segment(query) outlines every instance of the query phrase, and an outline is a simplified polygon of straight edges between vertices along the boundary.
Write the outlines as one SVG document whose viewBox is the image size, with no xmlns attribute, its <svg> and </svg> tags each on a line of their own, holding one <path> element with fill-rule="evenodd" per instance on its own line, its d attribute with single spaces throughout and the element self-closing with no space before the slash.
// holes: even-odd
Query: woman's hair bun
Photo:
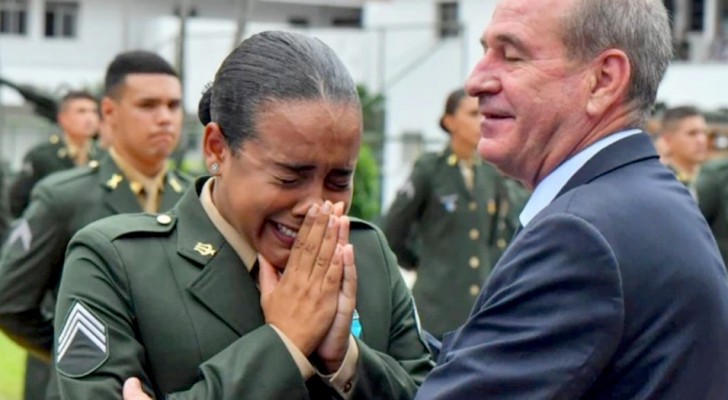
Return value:
<svg viewBox="0 0 728 400">
<path fill-rule="evenodd" d="M 213 85 L 212 81 L 206 85 L 199 103 L 198 108 L 198 117 L 202 124 L 206 125 L 212 121 L 211 112 L 211 102 Z"/>
</svg>

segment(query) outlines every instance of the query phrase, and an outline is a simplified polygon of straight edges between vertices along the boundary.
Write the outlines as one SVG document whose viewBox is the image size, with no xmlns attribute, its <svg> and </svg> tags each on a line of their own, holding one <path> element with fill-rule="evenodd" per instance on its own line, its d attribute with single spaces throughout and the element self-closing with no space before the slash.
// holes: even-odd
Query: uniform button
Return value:
<svg viewBox="0 0 728 400">
<path fill-rule="evenodd" d="M 469 231 L 469 233 L 470 239 L 475 241 L 476 240 L 479 238 L 479 230 L 474 228 Z"/>
<path fill-rule="evenodd" d="M 477 209 L 477 203 L 475 202 L 470 202 L 468 207 L 470 211 L 476 211 Z"/>
<path fill-rule="evenodd" d="M 488 201 L 487 206 L 487 211 L 490 216 L 495 215 L 496 211 L 496 205 L 495 201 L 491 199 L 491 200 Z"/>
<path fill-rule="evenodd" d="M 469 264 L 471 268 L 476 269 L 480 266 L 480 261 L 478 257 L 477 257 L 474 256 L 469 259 Z"/>
<path fill-rule="evenodd" d="M 93 169 L 97 168 L 99 166 L 99 162 L 96 160 L 91 160 L 88 164 L 89 167 Z"/>
<path fill-rule="evenodd" d="M 352 389 L 352 385 L 351 381 L 347 381 L 344 386 L 343 389 L 345 393 L 347 393 Z"/>
<path fill-rule="evenodd" d="M 158 215 L 156 219 L 159 224 L 164 225 L 170 224 L 172 222 L 172 218 L 169 215 L 165 214 L 160 214 L 162 215 Z"/>
<path fill-rule="evenodd" d="M 506 240 L 502 238 L 498 240 L 497 243 L 498 248 L 502 250 L 506 248 L 507 244 Z"/>
<path fill-rule="evenodd" d="M 479 286 L 474 284 L 475 285 L 471 285 L 469 290 L 471 295 L 473 296 L 477 296 L 479 294 L 480 290 Z"/>
</svg>

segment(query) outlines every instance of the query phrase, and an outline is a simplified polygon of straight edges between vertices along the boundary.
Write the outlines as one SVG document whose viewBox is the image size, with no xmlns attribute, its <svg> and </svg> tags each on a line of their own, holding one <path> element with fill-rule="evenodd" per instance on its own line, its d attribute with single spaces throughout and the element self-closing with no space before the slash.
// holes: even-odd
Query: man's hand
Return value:
<svg viewBox="0 0 728 400">
<path fill-rule="evenodd" d="M 337 298 L 342 284 L 343 268 L 342 248 L 339 244 L 340 220 L 334 213 L 334 207 L 328 200 L 323 206 L 313 205 L 309 211 L 298 234 L 283 274 L 279 276 L 277 270 L 263 256 L 259 257 L 260 272 L 259 281 L 261 292 L 261 305 L 267 323 L 273 325 L 286 335 L 304 355 L 309 356 L 316 348 L 329 330 L 337 310 Z"/>
<path fill-rule="evenodd" d="M 128 378 L 124 384 L 123 389 L 123 400 L 151 400 L 151 398 L 143 392 L 141 384 L 138 378 Z"/>
</svg>

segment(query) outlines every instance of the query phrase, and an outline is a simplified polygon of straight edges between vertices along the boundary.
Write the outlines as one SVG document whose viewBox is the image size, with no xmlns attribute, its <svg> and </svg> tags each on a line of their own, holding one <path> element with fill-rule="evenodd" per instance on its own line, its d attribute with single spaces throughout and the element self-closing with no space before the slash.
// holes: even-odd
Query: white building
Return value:
<svg viewBox="0 0 728 400">
<path fill-rule="evenodd" d="M 302 31 L 321 38 L 341 56 L 356 81 L 386 97 L 385 137 L 382 168 L 384 205 L 388 205 L 396 189 L 407 176 L 414 158 L 424 149 L 439 149 L 447 138 L 438 125 L 446 93 L 462 85 L 482 52 L 478 40 L 498 0 L 63 0 L 0 0 L 0 77 L 56 91 L 64 89 L 100 85 L 107 62 L 118 52 L 136 48 L 153 49 L 179 66 L 178 55 L 184 54 L 185 109 L 194 114 L 200 92 L 234 44 L 242 27 L 246 36 L 263 29 L 282 29 Z M 692 103 L 709 110 L 728 105 L 728 31 L 728 0 L 664 0 L 673 14 L 673 28 L 679 51 L 686 59 L 671 66 L 658 95 L 659 100 L 669 104 Z M 19 130 L 0 114 L 0 127 L 5 128 L 0 140 L 2 154 L 16 168 L 25 150 L 47 132 L 25 137 L 9 134 Z M 19 104 L 20 99 L 13 91 L 1 89 L 0 104 Z M 187 15 L 184 52 L 179 52 L 180 14 Z"/>
</svg>

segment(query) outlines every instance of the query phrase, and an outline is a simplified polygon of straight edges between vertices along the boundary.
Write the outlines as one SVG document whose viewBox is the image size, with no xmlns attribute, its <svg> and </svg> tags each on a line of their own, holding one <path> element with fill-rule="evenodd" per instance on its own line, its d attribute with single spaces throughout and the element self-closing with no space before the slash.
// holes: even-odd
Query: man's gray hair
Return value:
<svg viewBox="0 0 728 400">
<path fill-rule="evenodd" d="M 640 114 L 638 122 L 643 122 L 650 114 L 656 98 L 657 90 L 672 57 L 672 42 L 668 15 L 662 0 L 577 0 L 576 5 L 564 20 L 563 40 L 570 57 L 586 61 L 592 59 L 605 50 L 615 48 L 624 51 L 629 59 L 631 70 L 631 76 L 628 97 L 632 104 Z"/>
</svg>

